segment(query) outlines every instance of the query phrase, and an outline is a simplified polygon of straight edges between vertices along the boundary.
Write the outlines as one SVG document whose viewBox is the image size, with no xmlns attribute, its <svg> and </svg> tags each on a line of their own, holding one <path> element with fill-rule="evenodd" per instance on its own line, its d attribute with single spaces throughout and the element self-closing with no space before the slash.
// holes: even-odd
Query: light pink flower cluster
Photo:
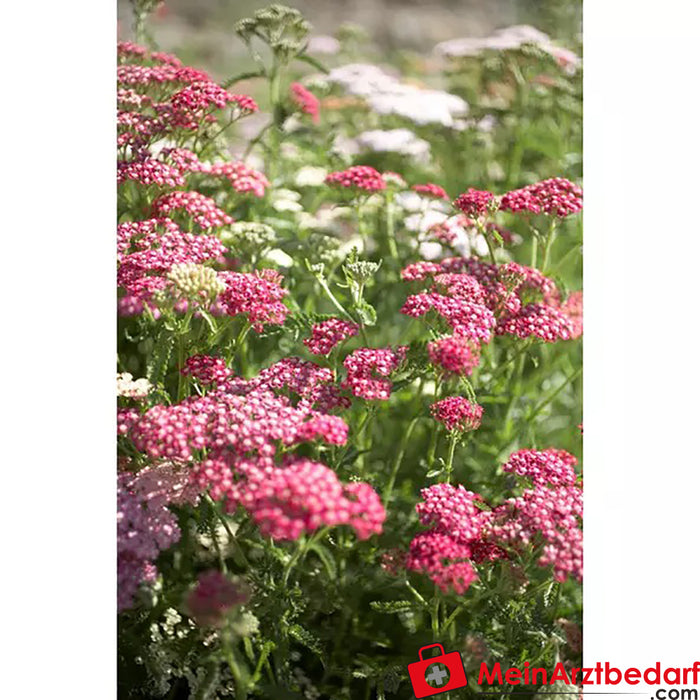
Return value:
<svg viewBox="0 0 700 700">
<path fill-rule="evenodd" d="M 515 213 L 545 214 L 562 218 L 580 212 L 583 207 L 583 193 L 581 187 L 564 178 L 551 178 L 519 189 L 510 191 L 501 196 L 498 205 L 499 210 Z M 488 191 L 480 191 L 470 188 L 454 201 L 454 205 L 467 215 L 475 217 L 487 214 L 494 205 L 492 201 L 496 199 L 494 194 Z"/>
<path fill-rule="evenodd" d="M 353 166 L 343 171 L 332 172 L 326 176 L 326 183 L 339 186 L 345 188 L 359 190 L 366 192 L 377 192 L 386 189 L 386 182 L 379 171 L 370 166 Z"/>
<path fill-rule="evenodd" d="M 422 502 L 416 505 L 420 523 L 464 543 L 468 543 L 480 538 L 483 528 L 490 519 L 490 512 L 483 510 L 476 506 L 474 502 L 481 502 L 483 498 L 478 494 L 467 490 L 461 485 L 456 486 L 444 483 L 439 483 L 421 490 Z"/>
<path fill-rule="evenodd" d="M 450 200 L 444 188 L 434 183 L 427 183 L 425 184 L 417 184 L 412 186 L 412 190 L 422 195 L 435 199 Z"/>
<path fill-rule="evenodd" d="M 528 478 L 536 487 L 547 485 L 557 486 L 572 485 L 576 482 L 577 477 L 574 467 L 577 463 L 576 457 L 565 451 L 550 448 L 542 451 L 527 449 L 517 451 L 511 454 L 507 463 L 503 465 L 503 471 L 516 474 L 519 476 Z"/>
<path fill-rule="evenodd" d="M 430 361 L 436 366 L 441 368 L 446 372 L 460 375 L 469 376 L 478 365 L 480 360 L 480 347 L 478 343 L 464 336 L 452 335 L 429 343 L 427 348 Z"/>
<path fill-rule="evenodd" d="M 318 123 L 320 119 L 320 102 L 316 96 L 300 83 L 295 82 L 290 85 L 290 90 L 292 99 L 302 112 L 311 116 L 313 123 Z"/>
<path fill-rule="evenodd" d="M 454 206 L 458 208 L 468 216 L 473 217 L 478 217 L 487 214 L 491 208 L 494 197 L 493 192 L 477 190 L 473 188 L 469 188 L 468 190 L 457 197 L 454 202 Z"/>
<path fill-rule="evenodd" d="M 176 187 L 185 185 L 185 181 L 179 169 L 161 161 L 151 158 L 145 158 L 129 161 L 117 161 L 117 183 L 121 184 L 128 180 L 133 180 L 147 186 L 155 184 L 161 186 Z"/>
<path fill-rule="evenodd" d="M 270 183 L 263 174 L 240 161 L 209 163 L 200 161 L 197 155 L 188 149 L 182 148 L 163 149 L 160 156 L 172 162 L 183 173 L 188 172 L 201 173 L 217 177 L 224 177 L 228 180 L 235 191 L 241 193 L 251 193 L 258 197 L 263 197 L 266 189 Z"/>
<path fill-rule="evenodd" d="M 574 337 L 574 326 L 569 317 L 554 307 L 541 303 L 533 303 L 525 306 L 515 314 L 505 317 L 500 320 L 496 330 L 497 335 L 509 334 L 523 339 L 533 337 L 546 342 L 555 342 L 559 340 L 567 340 Z"/>
<path fill-rule="evenodd" d="M 170 100 L 171 105 L 176 109 L 182 109 L 192 112 L 205 112 L 212 108 L 223 108 L 230 104 L 234 104 L 242 111 L 248 113 L 258 111 L 257 103 L 249 96 L 233 94 L 209 80 L 194 81 L 173 95 Z"/>
<path fill-rule="evenodd" d="M 333 379 L 332 371 L 300 360 L 281 362 L 251 380 L 235 379 L 223 380 L 205 396 L 190 397 L 178 404 L 154 406 L 141 415 L 131 414 L 125 418 L 125 433 L 139 450 L 154 460 L 165 458 L 194 464 L 190 471 L 191 482 L 199 489 L 209 489 L 213 498 L 225 501 L 226 509 L 233 510 L 240 504 L 247 509 L 263 534 L 278 539 L 295 539 L 322 526 L 351 525 L 362 540 L 380 531 L 386 515 L 379 498 L 369 485 L 361 483 L 342 484 L 327 466 L 303 458 L 287 457 L 280 467 L 275 465 L 275 458 L 281 448 L 317 439 L 333 444 L 344 444 L 347 439 L 347 424 L 340 418 L 312 409 L 316 388 Z M 295 407 L 286 396 L 272 393 L 288 387 L 303 396 Z"/>
<path fill-rule="evenodd" d="M 312 336 L 303 341 L 311 353 L 322 355 L 328 355 L 336 345 L 348 338 L 357 335 L 359 331 L 359 326 L 354 323 L 348 322 L 336 317 L 324 321 L 316 324 L 311 327 Z"/>
<path fill-rule="evenodd" d="M 118 608 L 121 612 L 133 605 L 135 595 L 141 583 L 153 583 L 158 573 L 153 562 L 160 552 L 179 540 L 180 533 L 175 516 L 167 507 L 170 503 L 196 502 L 197 493 L 188 483 L 188 473 L 167 463 L 146 467 L 137 473 L 119 472 L 117 484 L 117 542 L 118 564 Z"/>
<path fill-rule="evenodd" d="M 558 305 L 558 309 L 571 321 L 572 329 L 571 338 L 577 338 L 581 336 L 583 332 L 583 291 L 575 291 L 570 294 L 566 300 Z"/>
<path fill-rule="evenodd" d="M 470 301 L 460 297 L 452 297 L 434 293 L 423 293 L 409 296 L 401 309 L 401 313 L 417 318 L 424 315 L 433 308 L 442 317 L 453 330 L 456 335 L 460 335 L 479 342 L 488 343 L 492 338 L 496 322 L 493 312 L 483 304 Z"/>
<path fill-rule="evenodd" d="M 207 73 L 190 67 L 180 67 L 166 64 L 153 66 L 131 65 L 118 65 L 117 70 L 117 81 L 120 86 L 161 86 L 165 84 L 189 84 L 195 82 L 210 83 L 210 78 Z"/>
<path fill-rule="evenodd" d="M 143 59 L 147 58 L 149 53 L 147 48 L 130 41 L 119 41 L 117 44 L 117 53 L 118 59 Z"/>
<path fill-rule="evenodd" d="M 117 55 L 120 63 L 131 62 L 135 60 L 142 62 L 150 60 L 155 63 L 162 64 L 166 64 L 178 67 L 182 66 L 181 61 L 173 55 L 162 52 L 150 52 L 147 48 L 130 41 L 121 41 L 117 43 Z"/>
<path fill-rule="evenodd" d="M 249 322 L 255 331 L 261 332 L 266 324 L 275 325 L 283 324 L 290 310 L 281 302 L 288 292 L 280 286 L 282 278 L 276 271 L 269 269 L 264 269 L 249 273 L 241 273 L 229 271 L 220 272 L 219 277 L 226 284 L 226 288 L 219 296 L 219 302 L 225 313 L 231 316 L 246 314 Z"/>
<path fill-rule="evenodd" d="M 402 345 L 394 350 L 390 348 L 359 348 L 345 358 L 343 364 L 347 371 L 347 377 L 343 386 L 349 389 L 355 396 L 370 400 L 388 400 L 391 394 L 392 382 L 386 378 L 396 371 L 405 358 L 407 347 Z"/>
<path fill-rule="evenodd" d="M 200 574 L 195 587 L 186 598 L 186 607 L 189 614 L 200 626 L 219 626 L 223 621 L 227 613 L 233 608 L 246 603 L 249 599 L 250 595 L 248 587 L 240 582 L 234 582 L 217 570 L 210 570 Z"/>
<path fill-rule="evenodd" d="M 476 257 L 446 259 L 438 263 L 423 261 L 410 264 L 402 270 L 402 278 L 409 280 L 434 279 L 434 291 L 447 293 L 447 298 L 462 300 L 456 304 L 437 299 L 434 293 L 409 296 L 401 312 L 417 317 L 433 308 L 455 329 L 455 333 L 470 336 L 482 342 L 488 342 L 492 333 L 499 335 L 507 334 L 522 338 L 532 337 L 548 342 L 578 337 L 582 331 L 582 295 L 574 292 L 563 305 L 560 301 L 560 294 L 555 282 L 536 269 L 513 262 L 495 266 Z M 482 327 L 477 335 L 470 335 L 479 328 L 474 326 L 476 318 L 472 318 L 472 326 L 462 324 L 459 306 L 465 302 L 477 303 L 488 309 L 494 319 L 493 326 Z"/>
<path fill-rule="evenodd" d="M 263 197 L 265 193 L 265 188 L 270 185 L 269 180 L 260 172 L 240 161 L 232 161 L 223 163 L 215 163 L 207 166 L 203 166 L 200 172 L 208 173 L 214 176 L 220 176 L 224 177 L 228 180 L 235 191 L 239 193 L 251 193 L 258 197 Z"/>
<path fill-rule="evenodd" d="M 401 270 L 401 276 L 404 281 L 420 281 L 443 272 L 443 268 L 441 264 L 428 261 L 418 261 L 420 262 L 411 263 Z"/>
<path fill-rule="evenodd" d="M 524 548 L 542 546 L 542 552 L 538 560 L 538 565 L 544 567 L 552 566 L 555 580 L 564 582 L 569 576 L 581 582 L 583 575 L 583 535 L 580 526 L 583 513 L 582 489 L 577 485 L 567 485 L 550 488 L 540 485 L 525 491 L 522 496 L 510 499 L 493 511 L 493 519 L 485 534 L 487 538 L 504 546 L 520 550 Z"/>
<path fill-rule="evenodd" d="M 500 209 L 514 213 L 542 213 L 559 217 L 565 217 L 582 211 L 583 205 L 583 193 L 581 188 L 565 178 L 552 178 L 506 193 L 501 199 Z"/>
<path fill-rule="evenodd" d="M 320 463 L 301 458 L 291 460 L 281 468 L 275 469 L 258 485 L 252 501 L 247 505 L 253 519 L 258 525 L 262 534 L 278 540 L 296 540 L 304 533 L 326 526 L 348 525 L 354 528 L 359 539 L 366 539 L 373 534 L 381 533 L 386 514 L 377 494 L 369 485 L 364 483 L 342 484 L 333 470 Z"/>
<path fill-rule="evenodd" d="M 431 529 L 414 537 L 405 559 L 394 554 L 391 559 L 407 569 L 425 573 L 444 591 L 451 589 L 462 595 L 476 577 L 470 562 L 487 563 L 541 547 L 538 566 L 553 567 L 553 577 L 561 582 L 569 576 L 582 580 L 582 491 L 573 471 L 576 458 L 562 450 L 549 449 L 544 451 L 522 450 L 512 455 L 504 470 L 518 474 L 534 482 L 534 488 L 525 490 L 522 496 L 509 499 L 494 508 L 488 508 L 479 494 L 468 491 L 461 485 L 437 484 L 420 491 L 423 501 L 415 506 L 420 522 Z"/>
<path fill-rule="evenodd" d="M 458 396 L 449 396 L 431 405 L 431 413 L 436 420 L 443 424 L 448 431 L 466 432 L 478 429 L 481 424 L 483 409 L 480 405 L 472 402 L 464 397 Z"/>
<path fill-rule="evenodd" d="M 198 192 L 192 191 L 175 191 L 163 195 L 153 202 L 152 211 L 154 215 L 167 215 L 180 210 L 184 210 L 200 228 L 205 230 L 233 223 L 234 219 L 217 206 L 214 200 Z"/>
<path fill-rule="evenodd" d="M 117 227 L 118 268 L 117 283 L 127 294 L 118 301 L 121 315 L 131 315 L 141 313 L 146 302 L 154 311 L 153 296 L 156 292 L 165 290 L 169 284 L 166 276 L 173 266 L 189 263 L 199 264 L 217 259 L 227 251 L 219 239 L 213 236 L 185 233 L 169 218 L 155 218 L 137 222 L 125 222 Z"/>
<path fill-rule="evenodd" d="M 232 371 L 227 367 L 224 359 L 200 354 L 189 357 L 180 371 L 184 376 L 191 376 L 198 380 L 202 385 L 207 385 L 224 382 L 232 375 Z"/>
<path fill-rule="evenodd" d="M 181 64 L 176 57 L 158 52 L 150 53 L 142 47 L 124 42 L 118 49 L 121 65 L 117 67 L 119 113 L 118 118 L 118 146 L 131 146 L 132 155 L 142 150 L 152 141 L 167 136 L 178 138 L 183 131 L 195 131 L 208 124 L 216 121 L 215 110 L 233 106 L 236 116 L 244 116 L 258 110 L 257 104 L 250 96 L 232 94 L 212 81 L 206 73 Z M 148 60 L 156 65 L 143 65 Z M 140 111 L 131 113 L 132 107 Z"/>
<path fill-rule="evenodd" d="M 447 593 L 451 590 L 460 595 L 465 594 L 472 582 L 478 578 L 477 574 L 469 560 L 472 553 L 471 548 L 447 535 L 436 531 L 428 531 L 418 535 L 411 541 L 405 565 L 407 570 L 425 573 L 440 589 L 443 593 Z"/>
<path fill-rule="evenodd" d="M 350 400 L 341 394 L 340 389 L 335 383 L 335 376 L 332 370 L 301 359 L 297 357 L 287 357 L 262 370 L 257 376 L 247 383 L 251 386 L 279 391 L 287 389 L 301 398 L 298 407 L 306 406 L 308 408 L 316 407 L 319 411 L 327 412 L 335 408 L 349 408 L 351 404 Z"/>
</svg>

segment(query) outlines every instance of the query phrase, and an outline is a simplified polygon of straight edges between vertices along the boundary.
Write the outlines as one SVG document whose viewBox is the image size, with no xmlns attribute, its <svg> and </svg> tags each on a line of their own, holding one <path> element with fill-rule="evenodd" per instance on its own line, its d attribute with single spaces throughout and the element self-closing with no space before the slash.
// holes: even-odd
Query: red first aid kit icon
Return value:
<svg viewBox="0 0 700 700">
<path fill-rule="evenodd" d="M 453 652 L 445 654 L 444 649 L 441 644 L 433 644 L 419 648 L 419 661 L 408 665 L 409 678 L 416 698 L 418 699 L 435 695 L 467 686 L 466 674 L 460 652 Z M 423 658 L 424 651 L 435 647 L 439 648 L 440 654 L 433 657 Z"/>
</svg>

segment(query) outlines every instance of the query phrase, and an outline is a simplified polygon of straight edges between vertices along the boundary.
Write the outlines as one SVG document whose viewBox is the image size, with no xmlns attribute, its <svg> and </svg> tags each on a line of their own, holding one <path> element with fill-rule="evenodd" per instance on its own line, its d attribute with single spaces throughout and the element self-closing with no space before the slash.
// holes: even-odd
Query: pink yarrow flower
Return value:
<svg viewBox="0 0 700 700">
<path fill-rule="evenodd" d="M 152 205 L 152 211 L 154 215 L 166 215 L 183 209 L 201 229 L 209 229 L 233 223 L 234 219 L 217 206 L 214 200 L 198 192 L 192 191 L 175 191 L 159 197 Z"/>
<path fill-rule="evenodd" d="M 294 459 L 281 468 L 275 469 L 258 485 L 252 501 L 248 506 L 253 519 L 258 525 L 262 534 L 280 540 L 297 540 L 304 532 L 312 532 L 323 526 L 349 525 L 355 529 L 359 539 L 366 539 L 373 534 L 380 534 L 386 515 L 378 496 L 368 484 L 358 483 L 343 485 L 332 470 L 323 464 L 306 459 Z"/>
<path fill-rule="evenodd" d="M 208 385 L 225 381 L 232 375 L 232 371 L 227 367 L 224 359 L 200 354 L 189 357 L 180 371 L 183 376 L 191 376 L 198 380 L 202 385 Z"/>
<path fill-rule="evenodd" d="M 247 602 L 250 597 L 249 589 L 244 583 L 233 581 L 217 570 L 210 570 L 199 574 L 195 588 L 191 591 L 186 600 L 186 608 L 192 618 L 201 626 L 220 626 L 230 610 Z"/>
<path fill-rule="evenodd" d="M 428 353 L 431 363 L 448 373 L 459 375 L 469 376 L 478 365 L 480 360 L 480 348 L 479 344 L 465 336 L 453 335 L 428 343 Z"/>
<path fill-rule="evenodd" d="M 583 207 L 583 193 L 581 187 L 564 178 L 552 178 L 506 193 L 501 199 L 500 206 L 501 210 L 517 213 L 529 213 L 538 214 L 542 213 L 562 218 L 580 212 Z"/>
<path fill-rule="evenodd" d="M 361 166 L 353 166 L 343 171 L 332 172 L 326 176 L 326 183 L 344 188 L 358 190 L 366 192 L 377 192 L 386 189 L 386 182 L 382 176 L 382 174 L 372 167 L 359 165 Z"/>
<path fill-rule="evenodd" d="M 342 385 L 347 388 L 356 396 L 369 400 L 389 400 L 392 384 L 388 377 L 398 368 L 404 359 L 407 347 L 402 345 L 393 350 L 389 348 L 360 348 L 346 357 L 343 363 L 347 371 L 347 378 Z"/>
<path fill-rule="evenodd" d="M 290 91 L 294 102 L 302 112 L 310 116 L 314 123 L 318 123 L 320 119 L 320 102 L 316 96 L 300 83 L 295 82 L 290 85 Z"/>
<path fill-rule="evenodd" d="M 480 405 L 472 402 L 464 397 L 458 396 L 450 396 L 431 405 L 431 413 L 435 419 L 444 425 L 447 430 L 451 431 L 466 432 L 478 429 L 481 424 L 483 409 Z"/>
<path fill-rule="evenodd" d="M 495 198 L 494 194 L 488 191 L 480 191 L 470 187 L 468 190 L 457 197 L 454 202 L 454 206 L 458 208 L 468 216 L 473 217 L 483 216 L 489 212 Z"/>
<path fill-rule="evenodd" d="M 445 200 L 449 200 L 449 197 L 444 189 L 439 185 L 432 183 L 428 183 L 424 184 L 417 184 L 412 186 L 412 190 L 418 193 L 431 198 Z"/>
<path fill-rule="evenodd" d="M 334 318 L 312 325 L 312 337 L 308 338 L 303 341 L 312 354 L 328 355 L 334 347 L 349 337 L 356 336 L 360 330 L 357 324 L 345 321 L 339 318 Z"/>
</svg>

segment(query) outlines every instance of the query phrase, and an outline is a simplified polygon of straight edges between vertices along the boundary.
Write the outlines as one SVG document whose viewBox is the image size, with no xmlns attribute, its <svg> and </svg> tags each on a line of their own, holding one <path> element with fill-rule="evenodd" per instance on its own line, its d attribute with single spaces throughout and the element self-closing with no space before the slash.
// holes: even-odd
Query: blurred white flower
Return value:
<svg viewBox="0 0 700 700">
<path fill-rule="evenodd" d="M 486 51 L 501 51 L 517 49 L 525 44 L 534 44 L 554 57 L 562 68 L 569 74 L 574 74 L 581 64 L 581 59 L 574 52 L 554 45 L 548 35 L 529 25 L 515 25 L 498 30 L 485 38 L 467 37 L 445 41 L 437 44 L 434 50 L 438 55 L 449 58 L 456 57 L 475 57 Z"/>
<path fill-rule="evenodd" d="M 369 106 L 376 112 L 383 115 L 396 114 L 419 124 L 436 123 L 455 128 L 458 118 L 468 114 L 468 105 L 462 98 L 440 90 L 423 89 L 412 85 L 405 84 L 376 65 L 368 64 L 349 64 L 332 70 L 327 77 L 328 81 L 340 85 L 347 93 L 365 98 Z"/>
<path fill-rule="evenodd" d="M 145 398 L 153 388 L 150 382 L 145 378 L 134 380 L 132 374 L 126 372 L 117 374 L 117 396 L 134 398 L 138 399 Z"/>
<path fill-rule="evenodd" d="M 288 268 L 293 266 L 293 259 L 286 253 L 280 249 L 274 249 L 265 254 L 265 258 L 280 267 L 286 267 Z"/>
<path fill-rule="evenodd" d="M 349 255 L 355 247 L 360 255 L 365 251 L 365 243 L 362 237 L 358 235 L 355 235 L 342 243 L 339 247 L 338 251 L 343 257 Z"/>
<path fill-rule="evenodd" d="M 422 241 L 418 247 L 418 252 L 423 260 L 435 260 L 444 257 L 443 247 L 440 243 L 433 241 Z"/>
<path fill-rule="evenodd" d="M 404 220 L 404 227 L 409 231 L 423 234 L 430 230 L 435 225 L 444 223 L 448 217 L 444 212 L 429 209 L 424 212 L 420 212 L 409 215 Z"/>
<path fill-rule="evenodd" d="M 455 117 L 464 116 L 468 111 L 468 105 L 462 98 L 440 90 L 426 90 L 412 86 L 398 84 L 398 89 L 370 95 L 367 99 L 369 104 L 376 113 L 387 115 L 394 114 L 404 117 L 420 125 L 436 123 L 449 127 L 454 127 L 457 121 Z"/>
<path fill-rule="evenodd" d="M 406 191 L 397 194 L 394 200 L 395 204 L 403 209 L 407 212 L 421 212 L 432 211 L 446 213 L 450 210 L 450 205 L 443 200 L 433 199 L 427 199 L 416 192 L 412 191 Z"/>
<path fill-rule="evenodd" d="M 342 206 L 321 206 L 315 214 L 310 214 L 304 211 L 298 215 L 298 220 L 300 227 L 320 231 L 325 231 L 339 233 L 343 227 L 343 222 L 347 220 L 352 215 L 352 211 L 350 207 Z"/>
<path fill-rule="evenodd" d="M 340 48 L 340 42 L 334 37 L 326 35 L 317 35 L 310 37 L 307 47 L 307 53 L 325 54 L 332 55 L 339 53 Z"/>
<path fill-rule="evenodd" d="M 273 191 L 271 198 L 271 206 L 276 210 L 280 212 L 289 211 L 298 212 L 303 211 L 303 206 L 298 202 L 301 198 L 300 193 L 287 189 L 281 188 Z"/>
<path fill-rule="evenodd" d="M 408 155 L 420 163 L 427 163 L 430 158 L 430 144 L 410 130 L 403 128 L 388 130 L 376 130 L 366 131 L 356 136 L 356 142 L 361 149 L 377 152 L 393 152 Z"/>
<path fill-rule="evenodd" d="M 299 187 L 315 187 L 323 185 L 328 172 L 324 167 L 304 166 L 297 171 L 295 178 L 295 185 Z"/>
<path fill-rule="evenodd" d="M 331 149 L 332 152 L 344 157 L 351 157 L 357 155 L 359 152 L 359 146 L 356 139 L 340 134 L 335 136 Z"/>
</svg>

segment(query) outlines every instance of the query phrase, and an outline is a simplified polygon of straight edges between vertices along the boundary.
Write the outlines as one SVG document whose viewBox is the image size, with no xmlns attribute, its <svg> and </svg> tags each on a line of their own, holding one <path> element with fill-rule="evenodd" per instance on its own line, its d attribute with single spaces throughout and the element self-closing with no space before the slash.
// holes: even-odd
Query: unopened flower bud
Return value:
<svg viewBox="0 0 700 700">
<path fill-rule="evenodd" d="M 179 297 L 207 303 L 213 302 L 219 293 L 223 292 L 226 288 L 225 282 L 219 279 L 215 270 L 195 263 L 174 264 L 167 276 L 174 284 Z"/>
</svg>

